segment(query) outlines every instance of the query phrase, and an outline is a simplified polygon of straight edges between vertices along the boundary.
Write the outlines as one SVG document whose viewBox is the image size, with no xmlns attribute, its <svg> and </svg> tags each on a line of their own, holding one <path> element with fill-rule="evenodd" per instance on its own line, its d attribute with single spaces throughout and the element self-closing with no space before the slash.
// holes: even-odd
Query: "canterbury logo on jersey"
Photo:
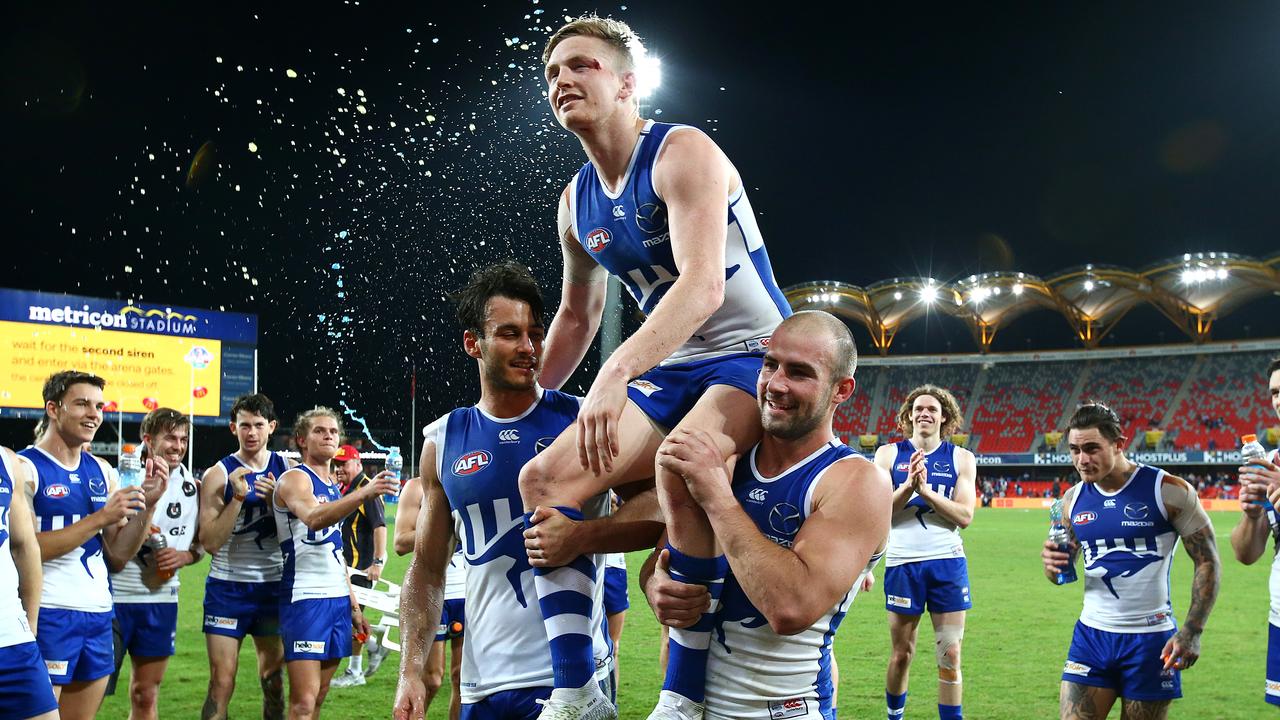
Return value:
<svg viewBox="0 0 1280 720">
<path fill-rule="evenodd" d="M 747 496 L 749 500 L 758 503 L 764 502 L 767 497 L 767 491 L 763 488 L 755 488 L 749 492 Z"/>
<path fill-rule="evenodd" d="M 499 441 L 504 443 L 517 442 L 520 440 L 518 429 L 511 428 L 513 429 L 507 429 L 501 430 L 498 434 Z"/>
<path fill-rule="evenodd" d="M 491 461 L 491 456 L 486 450 L 475 450 L 467 453 L 457 459 L 452 467 L 454 474 L 461 476 L 470 475 L 483 469 L 489 465 Z"/>
</svg>

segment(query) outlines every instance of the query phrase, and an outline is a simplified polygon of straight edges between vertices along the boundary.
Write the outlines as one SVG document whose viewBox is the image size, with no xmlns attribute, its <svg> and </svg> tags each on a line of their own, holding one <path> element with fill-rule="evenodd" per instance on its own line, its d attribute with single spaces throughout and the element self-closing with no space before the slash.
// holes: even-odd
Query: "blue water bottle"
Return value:
<svg viewBox="0 0 1280 720">
<path fill-rule="evenodd" d="M 395 478 L 398 482 L 402 480 L 403 460 L 399 447 L 391 447 L 387 453 L 385 469 L 393 474 Z M 398 495 L 398 491 L 393 494 Z"/>
<path fill-rule="evenodd" d="M 139 486 L 143 485 L 143 467 L 140 448 L 130 444 L 125 444 L 121 449 L 118 462 L 118 470 L 121 488 Z"/>
<path fill-rule="evenodd" d="M 1063 522 L 1062 499 L 1056 499 L 1051 506 L 1050 513 L 1051 525 L 1048 538 L 1061 552 L 1068 553 L 1071 557 L 1068 565 L 1057 572 L 1055 579 L 1055 584 L 1062 585 L 1077 581 L 1078 577 L 1074 566 L 1075 556 L 1070 543 L 1070 536 Z"/>
</svg>

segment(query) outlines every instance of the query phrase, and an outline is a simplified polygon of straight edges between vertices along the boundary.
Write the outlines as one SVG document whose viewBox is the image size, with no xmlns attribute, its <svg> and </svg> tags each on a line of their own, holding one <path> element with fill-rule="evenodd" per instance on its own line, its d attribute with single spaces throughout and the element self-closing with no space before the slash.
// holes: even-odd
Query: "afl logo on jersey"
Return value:
<svg viewBox="0 0 1280 720">
<path fill-rule="evenodd" d="M 1097 517 L 1096 513 L 1089 511 L 1083 511 L 1075 514 L 1072 518 L 1072 525 L 1086 525 L 1094 521 Z"/>
<path fill-rule="evenodd" d="M 587 250 L 593 253 L 598 253 L 604 250 L 612 240 L 611 234 L 606 228 L 597 228 L 586 235 L 585 242 L 585 246 Z"/>
<path fill-rule="evenodd" d="M 637 208 L 635 219 L 637 227 L 646 233 L 652 234 L 664 231 L 667 227 L 667 216 L 665 207 L 654 203 L 647 203 Z"/>
<path fill-rule="evenodd" d="M 895 472 L 906 472 L 909 470 L 910 466 L 908 462 L 900 462 L 895 467 Z"/>
<path fill-rule="evenodd" d="M 44 491 L 44 495 L 49 498 L 56 499 L 67 497 L 70 493 L 70 489 L 67 485 L 59 484 L 53 484 L 46 487 Z"/>
<path fill-rule="evenodd" d="M 453 471 L 455 475 L 463 476 L 472 474 L 481 470 L 488 466 L 491 461 L 491 456 L 486 450 L 476 450 L 465 454 L 457 459 L 453 466 Z"/>
</svg>

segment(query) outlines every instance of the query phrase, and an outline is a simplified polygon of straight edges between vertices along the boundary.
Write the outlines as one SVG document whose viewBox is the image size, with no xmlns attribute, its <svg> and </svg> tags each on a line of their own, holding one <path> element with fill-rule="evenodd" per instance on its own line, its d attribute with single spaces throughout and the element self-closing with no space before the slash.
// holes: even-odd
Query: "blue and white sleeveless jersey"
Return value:
<svg viewBox="0 0 1280 720">
<path fill-rule="evenodd" d="M 911 562 L 960 557 L 964 557 L 964 549 L 958 526 L 941 516 L 919 494 L 913 493 L 907 504 L 893 514 L 888 546 L 886 552 L 886 566 L 891 567 Z M 927 480 L 933 491 L 949 499 L 953 499 L 957 478 L 956 448 L 951 442 L 944 442 L 925 456 Z M 907 481 L 909 461 L 916 449 L 909 438 L 896 443 L 897 453 L 891 473 L 894 490 Z"/>
<path fill-rule="evenodd" d="M 732 573 L 726 578 L 707 665 L 706 710 L 709 717 L 758 717 L 764 708 L 780 718 L 804 715 L 803 709 L 815 702 L 823 715 L 830 716 L 832 684 L 830 668 L 832 640 L 859 587 L 856 582 L 835 605 L 806 630 L 791 636 L 780 636 L 771 629 L 766 618 L 753 605 Z M 812 509 L 813 494 L 828 468 L 840 461 L 867 462 L 861 456 L 835 438 L 775 478 L 764 477 L 756 468 L 757 445 L 735 468 L 732 483 L 733 494 L 766 538 L 785 548 L 790 548 Z"/>
<path fill-rule="evenodd" d="M 1078 483 L 1072 504 L 1063 510 L 1070 514 L 1072 528 L 1079 544 L 1085 575 L 1084 602 L 1080 619 L 1083 624 L 1099 630 L 1121 633 L 1145 633 L 1176 629 L 1170 599 L 1169 575 L 1179 536 L 1169 520 L 1160 489 L 1166 472 L 1140 463 L 1125 485 L 1115 493 L 1106 493 L 1090 482 Z"/>
<path fill-rule="evenodd" d="M 10 544 L 9 519 L 13 492 L 24 492 L 25 488 L 17 487 L 14 482 L 15 473 L 9 464 L 7 456 L 0 454 L 0 648 L 31 642 L 35 639 L 30 630 L 25 610 L 18 593 L 19 579 Z"/>
<path fill-rule="evenodd" d="M 168 547 L 178 551 L 188 551 L 196 536 L 198 513 L 198 488 L 189 470 L 180 464 L 171 469 L 166 490 L 154 511 L 152 522 L 165 536 Z M 111 574 L 112 597 L 116 604 L 177 602 L 180 583 L 180 573 L 175 572 L 171 578 L 153 590 L 143 582 L 143 562 L 154 563 L 152 550 L 145 546 L 126 563 L 120 572 Z"/>
<path fill-rule="evenodd" d="M 467 564 L 461 545 L 457 545 L 446 572 L 446 578 L 444 594 L 444 599 L 449 600 L 465 599 L 466 589 Z"/>
<path fill-rule="evenodd" d="M 523 515 L 518 483 L 519 469 L 538 452 L 545 448 L 576 419 L 580 399 L 557 391 L 539 388 L 539 400 L 519 417 L 501 419 L 490 416 L 477 407 L 459 408 L 437 420 L 423 432 L 428 442 L 434 443 L 437 472 L 452 510 L 456 535 L 466 561 L 465 594 L 468 623 L 461 673 L 461 702 L 475 703 L 498 691 L 554 685 L 549 647 L 523 539 Z M 604 555 L 592 556 L 597 572 L 592 614 L 598 680 L 607 676 L 609 652 L 604 626 L 603 599 Z M 582 509 L 586 519 L 597 518 L 609 514 L 609 497 L 607 492 L 589 500 Z"/>
<path fill-rule="evenodd" d="M 248 485 L 248 490 L 228 540 L 211 558 L 209 576 L 217 579 L 236 582 L 271 582 L 280 580 L 283 564 L 275 519 L 266 500 L 257 494 L 254 484 L 258 477 L 270 473 L 277 481 L 290 468 L 284 457 L 272 451 L 264 468 L 251 468 L 245 479 Z M 246 465 L 233 453 L 223 458 L 220 463 L 228 478 L 235 469 Z M 226 482 L 223 501 L 230 502 L 233 495 L 232 484 Z"/>
<path fill-rule="evenodd" d="M 655 191 L 652 180 L 653 167 L 667 137 L 675 131 L 698 131 L 689 126 L 646 121 L 621 187 L 615 195 L 607 190 L 590 161 L 583 166 L 569 187 L 574 235 L 588 254 L 622 282 L 645 314 L 650 314 L 679 275 L 672 254 L 666 202 Z M 776 326 L 792 312 L 776 282 L 762 237 L 742 182 L 736 192 L 726 200 L 725 288 L 723 305 L 662 364 L 699 359 L 729 352 L 762 351 Z"/>
<path fill-rule="evenodd" d="M 281 581 L 281 605 L 304 600 L 345 597 L 350 595 L 343 552 L 342 529 L 342 517 L 331 526 L 318 530 L 311 530 L 296 516 L 276 500 L 274 519 L 283 562 Z M 341 500 L 342 492 L 305 465 L 297 465 L 292 470 L 301 470 L 310 480 L 312 492 L 317 502 L 323 504 Z"/>
<path fill-rule="evenodd" d="M 75 467 L 67 467 L 39 447 L 31 446 L 19 452 L 34 465 L 38 480 L 32 507 L 38 533 L 63 529 L 102 509 L 108 498 L 109 488 L 105 463 L 86 452 L 81 452 Z M 43 585 L 40 607 L 95 612 L 108 612 L 113 609 L 100 533 L 94 535 L 81 546 L 59 557 L 43 563 Z"/>
</svg>

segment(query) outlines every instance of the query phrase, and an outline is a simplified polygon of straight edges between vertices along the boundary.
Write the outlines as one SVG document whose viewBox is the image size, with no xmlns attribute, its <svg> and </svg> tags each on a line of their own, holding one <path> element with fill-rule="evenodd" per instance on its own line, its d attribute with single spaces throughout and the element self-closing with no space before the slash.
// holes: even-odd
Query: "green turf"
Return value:
<svg viewBox="0 0 1280 720">
<path fill-rule="evenodd" d="M 975 609 L 970 612 L 964 647 L 965 708 L 968 718 L 1016 719 L 1055 717 L 1060 672 L 1081 600 L 1081 584 L 1058 589 L 1042 577 L 1038 553 L 1047 522 L 1044 512 L 982 509 L 965 535 Z M 1245 568 L 1232 558 L 1227 536 L 1238 516 L 1233 513 L 1212 513 L 1224 557 L 1222 591 L 1203 640 L 1203 659 L 1183 677 L 1185 697 L 1173 705 L 1172 718 L 1255 718 L 1271 715 L 1262 701 L 1268 600 L 1266 563 Z M 890 648 L 880 586 L 857 600 L 840 628 L 835 645 L 840 667 L 839 705 L 842 718 L 883 718 L 883 672 Z M 200 625 L 205 562 L 183 570 L 178 649 L 161 690 L 160 717 L 197 718 L 207 687 L 207 665 Z M 658 628 L 633 581 L 643 555 L 630 556 L 632 607 L 623 636 L 619 701 L 622 718 L 646 718 L 661 682 L 658 666 Z M 366 687 L 332 690 L 322 712 L 328 718 L 390 717 L 398 656 L 393 655 Z M 936 718 L 936 690 L 931 631 L 924 621 L 906 717 Z M 251 644 L 245 643 L 231 713 L 232 718 L 260 717 L 260 696 Z M 1191 560 L 1180 550 L 1173 572 L 1174 607 L 1179 619 L 1184 615 L 1190 590 Z M 106 700 L 100 718 L 125 718 L 128 711 L 124 693 Z M 403 575 L 406 559 L 392 557 L 387 574 L 395 580 Z M 442 695 L 431 708 L 428 718 L 446 718 L 447 698 Z"/>
</svg>

